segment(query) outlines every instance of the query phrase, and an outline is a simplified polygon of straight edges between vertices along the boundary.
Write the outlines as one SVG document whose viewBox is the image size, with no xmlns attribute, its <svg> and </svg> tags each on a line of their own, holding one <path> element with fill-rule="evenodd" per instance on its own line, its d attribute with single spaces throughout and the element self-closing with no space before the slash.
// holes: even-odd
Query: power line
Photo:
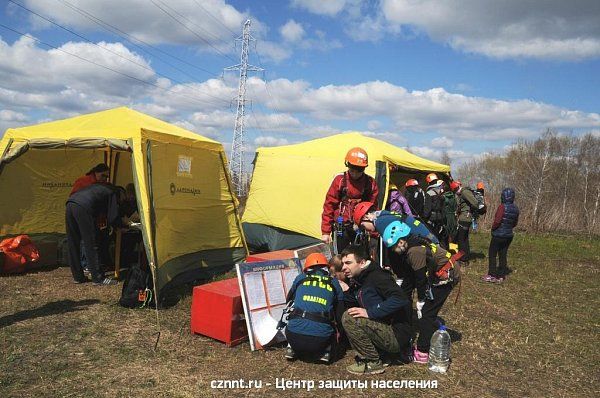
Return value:
<svg viewBox="0 0 600 398">
<path fill-rule="evenodd" d="M 157 4 L 155 0 L 150 0 L 154 5 L 174 20 L 180 25 L 211 47 L 218 53 L 223 56 L 235 62 L 235 60 L 228 55 L 222 52 L 216 47 L 203 37 L 183 23 L 173 15 L 163 8 L 158 4 Z M 165 4 L 161 2 L 164 6 L 170 9 L 191 23 L 197 26 L 197 25 L 171 8 Z"/>
<path fill-rule="evenodd" d="M 62 52 L 77 58 L 81 60 L 95 65 L 102 68 L 147 85 L 149 85 L 159 89 L 167 92 L 171 92 L 177 95 L 190 99 L 199 103 L 209 104 L 214 105 L 213 103 L 178 92 L 172 89 L 165 88 L 151 82 L 146 81 L 111 68 L 75 54 L 74 54 L 38 39 L 28 34 L 23 33 L 10 27 L 0 23 L 0 27 L 13 32 L 23 37 L 27 37 L 48 47 Z"/>
<path fill-rule="evenodd" d="M 237 33 L 233 31 L 222 22 L 205 8 L 203 5 L 196 0 L 193 0 L 204 12 L 212 18 L 218 23 L 222 25 L 224 27 L 235 36 L 237 36 Z"/>
<path fill-rule="evenodd" d="M 111 53 L 142 68 L 160 76 L 168 79 L 173 81 L 178 84 L 184 86 L 188 86 L 188 84 L 177 80 L 167 75 L 162 74 L 136 61 L 122 55 L 117 52 L 93 42 L 93 41 L 82 35 L 70 29 L 63 26 L 48 18 L 47 18 L 32 10 L 13 0 L 7 0 L 10 2 L 46 21 L 80 38 L 93 45 Z M 228 101 L 210 94 L 203 94 L 209 97 L 228 103 Z"/>
<path fill-rule="evenodd" d="M 163 50 L 129 34 L 103 20 L 80 8 L 64 0 L 57 0 L 64 4 L 64 5 L 102 27 L 106 30 L 116 35 L 135 46 L 141 50 L 179 71 L 185 74 L 189 77 L 196 78 L 188 74 L 183 70 L 145 49 L 131 40 L 132 39 L 150 48 L 187 65 L 194 68 L 218 78 L 220 76 L 208 70 L 191 63 L 181 58 L 171 54 Z"/>
</svg>

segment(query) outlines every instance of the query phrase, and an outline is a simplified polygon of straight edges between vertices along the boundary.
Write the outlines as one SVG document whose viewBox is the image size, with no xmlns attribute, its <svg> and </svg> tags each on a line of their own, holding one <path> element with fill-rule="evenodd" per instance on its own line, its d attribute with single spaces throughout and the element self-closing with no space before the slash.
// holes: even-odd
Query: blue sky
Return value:
<svg viewBox="0 0 600 398">
<path fill-rule="evenodd" d="M 592 0 L 495 1 L 491 0 L 419 1 L 409 0 L 276 0 L 254 1 L 188 0 L 0 0 L 0 118 L 0 134 L 9 128 L 125 105 L 220 141 L 229 149 L 234 124 L 237 75 L 222 69 L 238 62 L 240 47 L 234 44 L 245 20 L 250 18 L 256 43 L 250 54 L 250 63 L 265 69 L 264 73 L 252 73 L 248 83 L 247 152 L 259 147 L 299 142 L 352 129 L 409 149 L 427 158 L 437 159 L 446 151 L 455 166 L 489 151 L 501 152 L 518 138 L 533 139 L 549 128 L 565 134 L 600 133 L 600 2 Z"/>
</svg>

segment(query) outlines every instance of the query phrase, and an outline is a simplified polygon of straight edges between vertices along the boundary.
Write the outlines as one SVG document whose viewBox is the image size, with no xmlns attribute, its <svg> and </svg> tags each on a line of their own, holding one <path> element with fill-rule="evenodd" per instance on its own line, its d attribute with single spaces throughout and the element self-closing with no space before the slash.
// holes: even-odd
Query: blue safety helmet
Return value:
<svg viewBox="0 0 600 398">
<path fill-rule="evenodd" d="M 389 248 L 393 246 L 402 238 L 408 236 L 411 230 L 409 226 L 403 222 L 396 220 L 387 225 L 382 235 L 383 242 L 385 246 Z"/>
</svg>

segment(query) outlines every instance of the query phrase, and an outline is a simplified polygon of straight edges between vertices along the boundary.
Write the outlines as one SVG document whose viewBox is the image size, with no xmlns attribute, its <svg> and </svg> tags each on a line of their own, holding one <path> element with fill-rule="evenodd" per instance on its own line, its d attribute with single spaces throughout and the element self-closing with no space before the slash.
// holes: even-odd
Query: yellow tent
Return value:
<svg viewBox="0 0 600 398">
<path fill-rule="evenodd" d="M 99 162 L 106 162 L 111 168 L 111 182 L 123 186 L 132 181 L 135 185 L 145 247 L 159 291 L 167 285 L 210 276 L 228 269 L 243 258 L 247 252 L 228 175 L 226 158 L 221 144 L 181 128 L 127 108 L 123 107 L 32 126 L 7 130 L 0 143 L 0 235 L 65 233 L 64 209 L 73 181 Z"/>
<path fill-rule="evenodd" d="M 293 248 L 314 242 L 321 236 L 320 225 L 325 195 L 335 175 L 345 171 L 344 158 L 348 150 L 353 147 L 363 147 L 369 155 L 369 166 L 365 172 L 375 178 L 380 188 L 379 205 L 386 199 L 389 181 L 395 182 L 400 188 L 408 178 L 423 179 L 427 172 L 450 173 L 449 166 L 426 160 L 388 143 L 356 133 L 345 133 L 293 145 L 265 148 L 259 148 L 256 155 L 251 186 L 242 221 L 247 241 L 251 250 L 275 250 Z"/>
</svg>

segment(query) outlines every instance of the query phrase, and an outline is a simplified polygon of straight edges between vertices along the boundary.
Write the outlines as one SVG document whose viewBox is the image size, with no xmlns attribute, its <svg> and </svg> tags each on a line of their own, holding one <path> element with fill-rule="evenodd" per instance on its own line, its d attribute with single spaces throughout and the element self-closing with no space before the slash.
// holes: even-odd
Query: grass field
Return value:
<svg viewBox="0 0 600 398">
<path fill-rule="evenodd" d="M 69 268 L 56 268 L 23 275 L 0 278 L 0 397 L 117 397 L 304 396 L 334 397 L 345 396 L 516 397 L 591 397 L 600 395 L 600 307 L 599 298 L 600 239 L 579 238 L 571 236 L 518 234 L 511 248 L 508 265 L 515 270 L 503 285 L 483 284 L 480 279 L 487 269 L 487 259 L 476 260 L 466 267 L 459 300 L 455 306 L 453 293 L 440 314 L 453 331 L 452 365 L 447 375 L 432 374 L 422 365 L 414 364 L 390 367 L 384 374 L 361 378 L 347 373 L 344 368 L 353 361 L 354 352 L 350 351 L 339 361 L 331 366 L 284 361 L 282 348 L 251 353 L 247 343 L 231 348 L 205 337 L 189 333 L 190 289 L 181 293 L 179 303 L 160 312 L 161 338 L 155 352 L 156 313 L 151 310 L 128 310 L 116 305 L 122 287 L 98 287 L 72 284 Z M 313 391 L 276 389 L 276 378 L 299 380 L 397 380 L 438 380 L 438 389 L 421 390 L 368 388 L 359 391 L 325 389 Z M 211 390 L 212 379 L 263 380 L 263 389 Z M 488 234 L 483 233 L 472 236 L 473 251 L 487 254 Z"/>
</svg>

